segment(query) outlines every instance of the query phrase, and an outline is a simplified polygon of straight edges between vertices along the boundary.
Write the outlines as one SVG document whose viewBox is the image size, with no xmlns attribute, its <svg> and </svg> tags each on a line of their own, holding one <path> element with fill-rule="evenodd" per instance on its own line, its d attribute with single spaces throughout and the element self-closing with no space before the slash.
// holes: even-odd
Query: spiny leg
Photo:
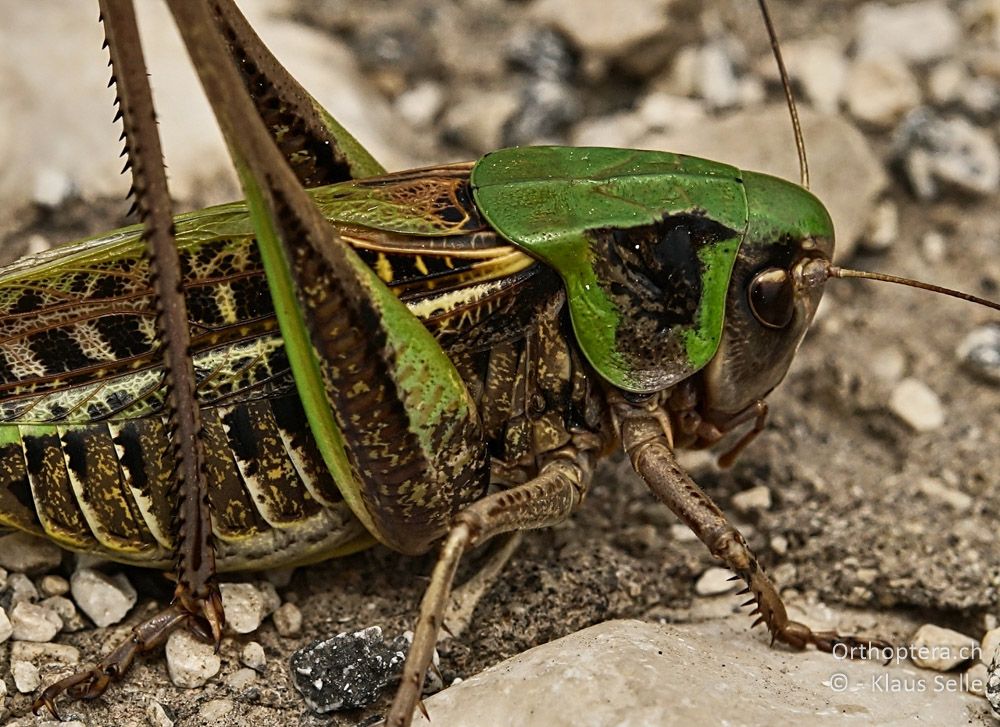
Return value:
<svg viewBox="0 0 1000 727">
<path fill-rule="evenodd" d="M 93 669 L 83 671 L 47 688 L 32 706 L 36 710 L 45 705 L 54 715 L 56 698 L 64 690 L 75 698 L 97 698 L 109 684 L 129 668 L 136 655 L 161 644 L 176 627 L 203 617 L 217 646 L 220 641 L 225 618 L 216 578 L 200 415 L 197 398 L 186 303 L 182 286 L 182 269 L 175 241 L 171 207 L 155 115 L 132 0 L 101 0 L 100 9 L 111 57 L 112 79 L 118 93 L 119 116 L 123 121 L 127 169 L 132 168 L 134 204 L 142 223 L 156 298 L 156 327 L 162 343 L 167 430 L 171 439 L 176 508 L 174 512 L 177 586 L 172 606 L 135 629 L 132 636 Z"/>
<path fill-rule="evenodd" d="M 541 469 L 539 475 L 529 482 L 489 496 L 470 505 L 455 516 L 421 603 L 420 612 L 413 639 L 404 667 L 401 683 L 386 719 L 386 727 L 405 727 L 410 724 L 443 620 L 454 577 L 462 554 L 477 543 L 500 533 L 544 527 L 564 520 L 574 511 L 583 498 L 592 470 L 590 454 L 568 449 L 559 451 L 556 457 Z"/>
<path fill-rule="evenodd" d="M 811 644 L 823 651 L 830 652 L 838 645 L 846 645 L 850 654 L 866 654 L 868 649 L 880 649 L 890 645 L 885 641 L 839 634 L 835 631 L 814 631 L 804 624 L 789 619 L 780 595 L 763 571 L 744 539 L 722 512 L 678 464 L 666 437 L 660 420 L 647 413 L 629 412 L 623 418 L 621 426 L 622 443 L 634 467 L 656 496 L 687 524 L 714 556 L 724 562 L 748 586 L 740 594 L 751 594 L 752 598 L 742 605 L 756 605 L 751 614 L 758 617 L 752 626 L 764 623 L 773 639 L 799 649 Z"/>
</svg>

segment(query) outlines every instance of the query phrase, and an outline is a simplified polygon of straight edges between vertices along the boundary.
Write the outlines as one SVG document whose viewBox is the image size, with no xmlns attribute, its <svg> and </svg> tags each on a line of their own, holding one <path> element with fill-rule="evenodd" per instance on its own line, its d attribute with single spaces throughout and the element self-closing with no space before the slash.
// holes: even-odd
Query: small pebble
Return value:
<svg viewBox="0 0 1000 727">
<path fill-rule="evenodd" d="M 924 257 L 928 262 L 935 263 L 940 263 L 945 259 L 947 252 L 947 244 L 944 235 L 937 231 L 932 230 L 926 233 L 921 240 L 921 250 Z"/>
<path fill-rule="evenodd" d="M 219 672 L 221 665 L 221 657 L 215 653 L 213 645 L 201 641 L 184 629 L 171 634 L 165 649 L 168 671 L 175 686 L 187 688 L 194 688 L 202 686 Z"/>
<path fill-rule="evenodd" d="M 985 664 L 989 664 L 1000 646 L 1000 628 L 994 628 L 986 632 L 980 641 L 981 647 L 980 659 Z"/>
<path fill-rule="evenodd" d="M 289 585 L 296 570 L 293 566 L 290 568 L 277 568 L 266 571 L 263 575 L 265 580 L 277 588 L 284 588 Z"/>
<path fill-rule="evenodd" d="M 258 676 L 257 672 L 253 669 L 248 667 L 242 667 L 226 677 L 225 682 L 229 689 L 234 692 L 241 692 L 254 683 Z"/>
<path fill-rule="evenodd" d="M 151 727 L 173 727 L 174 723 L 174 719 L 163 705 L 156 700 L 150 699 L 147 703 L 145 711 L 146 719 Z"/>
<path fill-rule="evenodd" d="M 250 641 L 244 647 L 241 653 L 240 660 L 243 665 L 257 671 L 263 671 L 266 665 L 266 657 L 265 652 L 261 644 L 255 641 Z"/>
<path fill-rule="evenodd" d="M 6 569 L 0 567 L 0 592 L 6 588 L 8 580 L 8 573 Z"/>
<path fill-rule="evenodd" d="M 41 601 L 39 605 L 47 608 L 57 614 L 63 623 L 62 630 L 65 633 L 75 633 L 84 629 L 86 625 L 72 601 L 64 596 L 52 596 Z"/>
<path fill-rule="evenodd" d="M 948 671 L 969 660 L 977 657 L 979 652 L 979 643 L 966 635 L 931 624 L 924 624 L 919 628 L 910 641 L 910 653 L 912 661 L 918 666 L 937 671 Z"/>
<path fill-rule="evenodd" d="M 943 0 L 923 0 L 916 2 L 909 2 L 891 6 L 884 3 L 872 3 L 860 8 L 858 12 L 856 50 L 858 56 L 878 56 L 890 53 L 911 63 L 921 63 L 952 55 L 962 40 L 962 29 L 958 18 Z"/>
<path fill-rule="evenodd" d="M 11 666 L 11 673 L 13 677 L 15 686 L 20 693 L 30 693 L 36 690 L 40 685 L 39 670 L 35 665 L 29 662 L 21 661 L 12 661 Z"/>
<path fill-rule="evenodd" d="M 919 481 L 918 486 L 921 492 L 932 499 L 947 505 L 960 514 L 969 511 L 974 503 L 973 497 L 959 490 L 948 486 L 939 479 L 928 477 L 924 477 Z"/>
<path fill-rule="evenodd" d="M 698 595 L 705 596 L 715 596 L 733 591 L 737 586 L 740 581 L 732 581 L 733 574 L 730 570 L 718 567 L 711 567 L 704 572 L 699 578 L 695 585 L 695 590 Z"/>
<path fill-rule="evenodd" d="M 445 94 L 440 84 L 430 81 L 424 81 L 405 91 L 396 98 L 395 107 L 400 116 L 413 126 L 420 127 L 428 126 L 434 121 L 444 104 Z"/>
<path fill-rule="evenodd" d="M 898 348 L 890 347 L 877 350 L 873 352 L 870 366 L 873 374 L 879 379 L 888 383 L 896 383 L 902 378 L 906 368 L 906 359 L 904 355 Z"/>
<path fill-rule="evenodd" d="M 9 639 L 13 633 L 13 628 L 6 612 L 3 608 L 0 608 L 0 645 Z"/>
<path fill-rule="evenodd" d="M 928 200 L 938 197 L 942 186 L 977 195 L 990 195 L 1000 189 L 1000 151 L 990 131 L 976 126 L 961 116 L 942 117 L 926 106 L 911 111 L 893 132 L 892 156 L 901 166 L 915 194 L 922 199 Z"/>
<path fill-rule="evenodd" d="M 770 540 L 770 546 L 773 552 L 778 555 L 781 556 L 785 555 L 788 551 L 789 544 L 787 538 L 782 535 L 775 535 Z"/>
<path fill-rule="evenodd" d="M 770 489 L 765 485 L 760 485 L 740 492 L 732 496 L 731 501 L 734 508 L 741 512 L 750 512 L 770 509 L 772 502 Z"/>
<path fill-rule="evenodd" d="M 65 578 L 55 575 L 46 575 L 39 581 L 39 589 L 42 595 L 47 597 L 54 596 L 63 596 L 69 592 L 70 588 L 69 583 Z"/>
<path fill-rule="evenodd" d="M 957 355 L 967 369 L 986 380 L 994 384 L 1000 384 L 1000 324 L 989 324 L 975 329 L 964 338 L 957 348 Z"/>
<path fill-rule="evenodd" d="M 918 379 L 905 378 L 892 391 L 889 404 L 892 411 L 901 419 L 917 431 L 924 432 L 938 429 L 944 424 L 945 416 L 944 410 L 938 397 L 928 386 Z"/>
<path fill-rule="evenodd" d="M 874 252 L 883 252 L 891 248 L 898 238 L 899 234 L 899 213 L 896 204 L 890 200 L 884 200 L 875 208 L 862 244 L 865 249 Z"/>
<path fill-rule="evenodd" d="M 845 102 L 851 114 L 860 120 L 879 127 L 889 128 L 908 111 L 919 105 L 921 98 L 918 83 L 903 61 L 894 56 L 859 58 L 850 67 L 845 87 Z"/>
<path fill-rule="evenodd" d="M 14 606 L 10 615 L 10 621 L 13 628 L 13 638 L 16 640 L 38 642 L 50 642 L 62 628 L 63 624 L 59 616 L 54 612 L 40 605 L 25 602 L 21 602 Z"/>
<path fill-rule="evenodd" d="M 282 602 L 280 595 L 278 594 L 276 585 L 267 580 L 257 581 L 256 586 L 261 594 L 263 607 L 263 618 L 272 615 L 280 606 Z"/>
<path fill-rule="evenodd" d="M 698 542 L 698 538 L 691 528 L 682 523 L 675 523 L 670 526 L 670 535 L 672 539 L 678 542 Z"/>
<path fill-rule="evenodd" d="M 137 601 L 137 593 L 125 575 L 121 573 L 110 576 L 90 568 L 82 568 L 73 573 L 71 580 L 71 590 L 77 606 L 99 627 L 105 627 L 121 622 Z"/>
<path fill-rule="evenodd" d="M 37 665 L 55 663 L 66 665 L 74 665 L 80 663 L 80 650 L 68 644 L 13 641 L 11 648 L 11 661 L 27 661 Z"/>
<path fill-rule="evenodd" d="M 301 612 L 298 607 L 291 603 L 284 603 L 273 613 L 273 619 L 276 629 L 281 636 L 286 637 L 296 636 L 300 633 L 302 625 L 302 617 Z"/>
<path fill-rule="evenodd" d="M 981 662 L 977 662 L 964 672 L 964 681 L 969 692 L 981 697 L 985 697 L 985 689 L 988 678 L 988 673 L 987 666 Z"/>
<path fill-rule="evenodd" d="M 202 724 L 212 724 L 223 718 L 233 710 L 234 706 L 233 702 L 228 699 L 212 699 L 202 705 L 199 709 L 198 715 Z"/>
<path fill-rule="evenodd" d="M 10 605 L 12 606 L 22 602 L 28 602 L 33 603 L 39 600 L 39 594 L 36 587 L 29 577 L 22 573 L 12 573 L 8 576 L 7 585 L 7 589 L 10 593 Z"/>
<path fill-rule="evenodd" d="M 62 559 L 62 550 L 52 542 L 26 533 L 16 532 L 0 536 L 0 565 L 9 571 L 23 573 L 34 573 L 49 570 L 59 565 Z"/>
<path fill-rule="evenodd" d="M 930 97 L 935 104 L 942 105 L 950 104 L 959 98 L 963 88 L 968 82 L 968 73 L 964 64 L 958 61 L 946 59 L 934 67 L 930 72 L 927 80 Z"/>
<path fill-rule="evenodd" d="M 264 617 L 264 599 L 261 593 L 254 585 L 247 583 L 221 583 L 220 587 L 226 620 L 226 628 L 240 634 L 252 633 L 258 629 Z"/>
</svg>

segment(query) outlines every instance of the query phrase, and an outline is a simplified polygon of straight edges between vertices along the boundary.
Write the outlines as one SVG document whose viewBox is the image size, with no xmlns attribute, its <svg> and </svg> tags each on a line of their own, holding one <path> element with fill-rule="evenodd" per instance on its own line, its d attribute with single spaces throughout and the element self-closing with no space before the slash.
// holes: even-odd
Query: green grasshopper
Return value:
<svg viewBox="0 0 1000 727">
<path fill-rule="evenodd" d="M 58 694 L 90 699 L 182 625 L 218 642 L 224 622 L 215 573 L 302 563 L 356 551 L 376 541 L 404 554 L 422 554 L 444 539 L 388 724 L 406 725 L 413 715 L 461 554 L 494 535 L 558 523 L 581 505 L 597 459 L 620 445 L 647 484 L 741 580 L 772 640 L 827 650 L 861 640 L 795 623 L 741 535 L 676 462 L 674 449 L 709 447 L 745 424 L 753 425 L 728 453 L 735 456 L 765 424 L 767 394 L 783 379 L 830 277 L 888 277 L 833 266 L 834 227 L 823 205 L 809 192 L 800 135 L 803 186 L 720 163 L 663 152 L 554 146 L 500 150 L 477 161 L 389 174 L 280 67 L 230 1 L 168 2 L 231 150 L 247 201 L 171 218 L 143 61 L 128 1 L 102 1 L 142 224 L 21 261 L 0 272 L 3 336 L 0 444 L 0 525 L 43 535 L 68 548 L 130 563 L 177 570 L 176 600 L 95 667 L 46 688 L 35 704 L 54 710 Z"/>
</svg>

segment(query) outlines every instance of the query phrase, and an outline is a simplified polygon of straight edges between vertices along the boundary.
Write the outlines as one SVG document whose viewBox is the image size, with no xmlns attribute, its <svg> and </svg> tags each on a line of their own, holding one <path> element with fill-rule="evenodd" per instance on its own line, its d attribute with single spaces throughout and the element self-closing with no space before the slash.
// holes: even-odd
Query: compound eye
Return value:
<svg viewBox="0 0 1000 727">
<path fill-rule="evenodd" d="M 775 329 L 782 329 L 790 323 L 795 312 L 794 285 L 788 271 L 777 268 L 771 268 L 758 273 L 751 283 L 748 293 L 749 305 L 754 316 L 764 326 Z"/>
</svg>

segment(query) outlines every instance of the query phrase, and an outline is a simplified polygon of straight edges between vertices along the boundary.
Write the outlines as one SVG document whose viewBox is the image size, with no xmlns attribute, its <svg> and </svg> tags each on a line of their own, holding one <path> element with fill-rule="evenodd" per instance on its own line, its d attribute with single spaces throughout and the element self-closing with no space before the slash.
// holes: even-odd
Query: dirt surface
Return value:
<svg viewBox="0 0 1000 727">
<path fill-rule="evenodd" d="M 828 286 L 829 306 L 808 336 L 785 382 L 770 396 L 770 425 L 730 471 L 721 471 L 704 456 L 690 457 L 692 475 L 741 524 L 746 537 L 793 604 L 808 613 L 825 604 L 843 609 L 840 626 L 903 642 L 922 621 L 955 628 L 976 638 L 997 622 L 1000 546 L 995 536 L 1000 497 L 1000 388 L 963 368 L 955 350 L 968 332 L 998 317 L 985 309 L 890 286 L 851 281 Z M 509 60 L 511 45 L 539 23 L 526 19 L 531 3 L 482 0 L 454 5 L 407 0 L 393 3 L 286 3 L 283 12 L 328 34 L 355 53 L 369 92 L 383 103 L 396 101 L 400 92 L 430 81 L 444 94 L 445 107 L 423 125 L 407 123 L 400 133 L 419 140 L 412 160 L 472 158 L 485 151 L 474 142 L 494 133 L 497 144 L 538 140 L 566 141 L 589 118 L 633 109 L 637 99 L 669 77 L 680 45 L 702 43 L 714 32 L 742 38 L 748 59 L 766 59 L 766 41 L 750 3 L 720 2 L 718 11 L 701 11 L 700 3 L 674 2 L 665 36 L 615 53 L 588 52 L 572 43 L 563 85 L 579 91 L 558 105 L 568 118 L 518 131 L 513 120 L 481 133 L 450 124 L 449 106 L 470 99 L 470 88 L 522 102 L 534 76 Z M 701 545 L 679 537 L 675 519 L 619 461 L 601 467 L 584 507 L 570 523 L 530 535 L 482 602 L 468 631 L 439 645 L 444 682 L 465 677 L 524 649 L 610 618 L 680 621 L 704 618 L 693 584 L 713 561 Z M 303 610 L 302 635 L 281 639 L 269 620 L 255 636 L 267 652 L 266 673 L 248 688 L 233 690 L 225 683 L 247 638 L 224 640 L 222 672 L 201 690 L 173 688 L 161 659 L 148 659 L 100 701 L 65 708 L 88 725 L 147 724 L 146 700 L 155 699 L 182 725 L 359 724 L 385 709 L 389 696 L 368 710 L 329 717 L 312 717 L 291 685 L 286 663 L 291 651 L 317 638 L 377 624 L 390 636 L 412 627 L 432 558 L 407 559 L 378 548 L 355 556 L 299 570 L 280 594 Z M 996 299 L 1000 296 L 1000 221 L 996 194 L 946 193 L 935 201 L 918 201 L 895 172 L 885 196 L 898 207 L 900 226 L 895 241 L 884 252 L 855 254 L 846 264 L 930 280 Z M 120 224 L 118 200 L 79 195 L 55 206 L 20 206 L 5 218 L 7 258 L 17 256 L 39 235 L 54 244 Z M 859 3 L 810 2 L 773 4 L 784 42 L 828 34 L 849 49 Z M 901 377 L 916 377 L 937 394 L 946 417 L 941 427 L 918 433 L 889 410 L 890 392 Z M 59 637 L 91 659 L 120 638 L 145 610 L 138 608 L 123 626 Z M 759 485 L 770 489 L 770 508 L 741 512 L 730 504 L 734 495 Z M 888 168 L 891 129 L 857 123 Z M 9 717 L 26 715 L 28 696 L 8 697 Z M 127 571 L 148 603 L 154 579 Z M 945 242 L 941 256 L 925 240 L 929 232 L 941 233 Z M 967 494 L 968 504 L 950 504 L 939 492 Z M 779 101 L 781 92 L 772 83 L 764 87 L 768 100 Z M 9 642 L 0 646 L 0 672 L 8 664 Z M 931 64 L 917 65 L 915 72 L 923 85 Z M 527 112 L 517 117 L 525 128 L 535 123 Z"/>
</svg>

